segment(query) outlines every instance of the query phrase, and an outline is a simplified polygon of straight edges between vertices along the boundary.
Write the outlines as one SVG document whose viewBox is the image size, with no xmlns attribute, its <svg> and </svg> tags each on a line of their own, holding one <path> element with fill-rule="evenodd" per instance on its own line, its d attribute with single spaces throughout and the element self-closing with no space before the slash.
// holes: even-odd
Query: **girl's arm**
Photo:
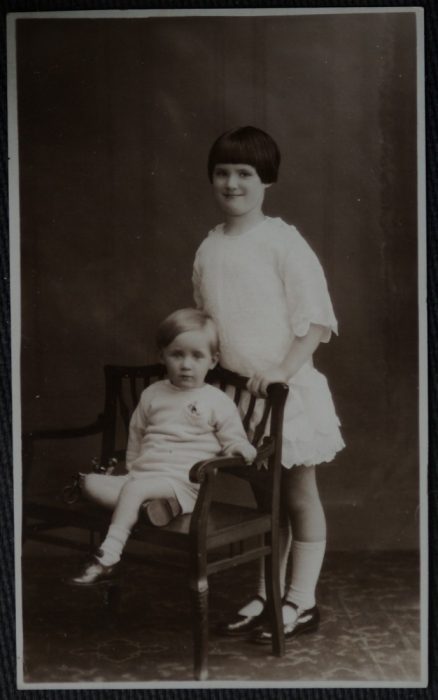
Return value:
<svg viewBox="0 0 438 700">
<path fill-rule="evenodd" d="M 251 377 L 247 385 L 250 392 L 257 396 L 266 396 L 266 389 L 269 384 L 275 382 L 288 382 L 311 357 L 317 348 L 326 330 L 325 326 L 314 324 L 310 324 L 309 329 L 306 335 L 301 337 L 295 337 L 286 356 L 280 364 L 272 367 L 262 373 L 256 374 Z"/>
</svg>

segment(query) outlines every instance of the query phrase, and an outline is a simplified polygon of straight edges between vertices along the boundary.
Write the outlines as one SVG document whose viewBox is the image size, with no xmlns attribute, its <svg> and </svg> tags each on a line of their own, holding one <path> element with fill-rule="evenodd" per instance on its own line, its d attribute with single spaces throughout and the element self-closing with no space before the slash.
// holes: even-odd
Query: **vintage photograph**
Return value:
<svg viewBox="0 0 438 700">
<path fill-rule="evenodd" d="M 331 9 L 197 10 L 24 13 L 8 15 L 8 69 L 17 643 L 18 688 L 205 687 L 424 687 L 427 683 L 427 384 L 423 14 L 420 8 Z"/>
</svg>

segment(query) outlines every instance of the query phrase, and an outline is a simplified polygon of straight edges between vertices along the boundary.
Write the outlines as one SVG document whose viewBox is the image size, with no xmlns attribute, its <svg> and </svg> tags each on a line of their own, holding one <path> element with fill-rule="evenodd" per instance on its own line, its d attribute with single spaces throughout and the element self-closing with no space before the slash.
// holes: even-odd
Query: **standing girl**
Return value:
<svg viewBox="0 0 438 700">
<path fill-rule="evenodd" d="M 263 209 L 264 193 L 277 179 L 280 157 L 276 143 L 269 135 L 257 128 L 248 126 L 224 133 L 213 143 L 208 160 L 208 173 L 216 200 L 224 215 L 224 222 L 212 230 L 197 251 L 193 273 L 194 294 L 197 305 L 211 315 L 219 331 L 221 365 L 249 377 L 248 388 L 252 394 L 263 397 L 270 382 L 288 382 L 290 390 L 285 412 L 282 460 L 283 469 L 283 486 L 293 538 L 292 551 L 292 576 L 290 585 L 285 592 L 285 575 L 290 546 L 290 528 L 283 528 L 280 537 L 280 573 L 283 596 L 283 619 L 286 639 L 318 627 L 319 613 L 315 600 L 315 591 L 324 556 L 326 543 L 326 524 L 316 482 L 315 465 L 330 461 L 344 445 L 327 381 L 313 366 L 312 357 L 320 342 L 328 342 L 332 331 L 337 332 L 337 325 L 322 268 L 316 256 L 297 230 L 280 219 L 264 216 Z M 257 594 L 219 631 L 232 636 L 251 634 L 255 642 L 271 643 L 271 632 L 263 626 L 266 595 L 262 569 Z"/>
</svg>

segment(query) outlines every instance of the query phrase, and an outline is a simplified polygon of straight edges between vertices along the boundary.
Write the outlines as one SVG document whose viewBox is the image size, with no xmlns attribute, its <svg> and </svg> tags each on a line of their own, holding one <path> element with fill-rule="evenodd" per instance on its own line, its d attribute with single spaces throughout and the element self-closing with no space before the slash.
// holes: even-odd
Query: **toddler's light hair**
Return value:
<svg viewBox="0 0 438 700">
<path fill-rule="evenodd" d="M 160 324 L 157 331 L 156 340 L 158 349 L 162 350 L 169 346 L 177 336 L 184 332 L 196 330 L 205 331 L 209 337 L 209 347 L 213 356 L 218 352 L 219 344 L 219 340 L 217 330 L 213 320 L 208 314 L 201 310 L 193 308 L 184 308 L 174 312 L 164 319 Z"/>
<path fill-rule="evenodd" d="M 215 165 L 228 163 L 239 164 L 248 164 L 255 168 L 263 184 L 270 184 L 277 181 L 280 162 L 280 153 L 277 145 L 273 138 L 261 129 L 251 126 L 245 126 L 225 132 L 212 144 L 208 159 L 208 174 L 210 182 L 212 182 Z"/>
</svg>

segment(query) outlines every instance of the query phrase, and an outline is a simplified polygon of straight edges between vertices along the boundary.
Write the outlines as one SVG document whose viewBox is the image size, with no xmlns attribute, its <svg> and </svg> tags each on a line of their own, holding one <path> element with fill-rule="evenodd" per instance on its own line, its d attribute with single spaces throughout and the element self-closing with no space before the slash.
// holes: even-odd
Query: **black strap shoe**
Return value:
<svg viewBox="0 0 438 700">
<path fill-rule="evenodd" d="M 297 612 L 297 616 L 295 620 L 289 623 L 284 623 L 284 633 L 285 641 L 301 634 L 314 632 L 318 629 L 320 621 L 320 614 L 317 606 L 304 610 L 290 601 L 283 601 L 282 606 L 288 606 L 292 608 Z M 272 632 L 264 626 L 262 629 L 256 631 L 252 637 L 251 641 L 258 644 L 272 644 Z"/>
<path fill-rule="evenodd" d="M 251 616 L 237 613 L 233 619 L 226 623 L 219 624 L 216 629 L 216 633 L 222 636 L 237 637 L 244 637 L 260 628 L 265 620 L 266 614 L 266 603 L 265 599 L 258 595 L 254 596 L 254 600 L 260 600 L 263 604 L 263 608 L 260 614 Z"/>
<path fill-rule="evenodd" d="M 78 576 L 69 578 L 67 581 L 70 585 L 83 586 L 91 586 L 103 583 L 114 581 L 118 579 L 120 574 L 120 562 L 110 566 L 104 566 L 96 556 L 92 560 L 87 562 Z"/>
</svg>

